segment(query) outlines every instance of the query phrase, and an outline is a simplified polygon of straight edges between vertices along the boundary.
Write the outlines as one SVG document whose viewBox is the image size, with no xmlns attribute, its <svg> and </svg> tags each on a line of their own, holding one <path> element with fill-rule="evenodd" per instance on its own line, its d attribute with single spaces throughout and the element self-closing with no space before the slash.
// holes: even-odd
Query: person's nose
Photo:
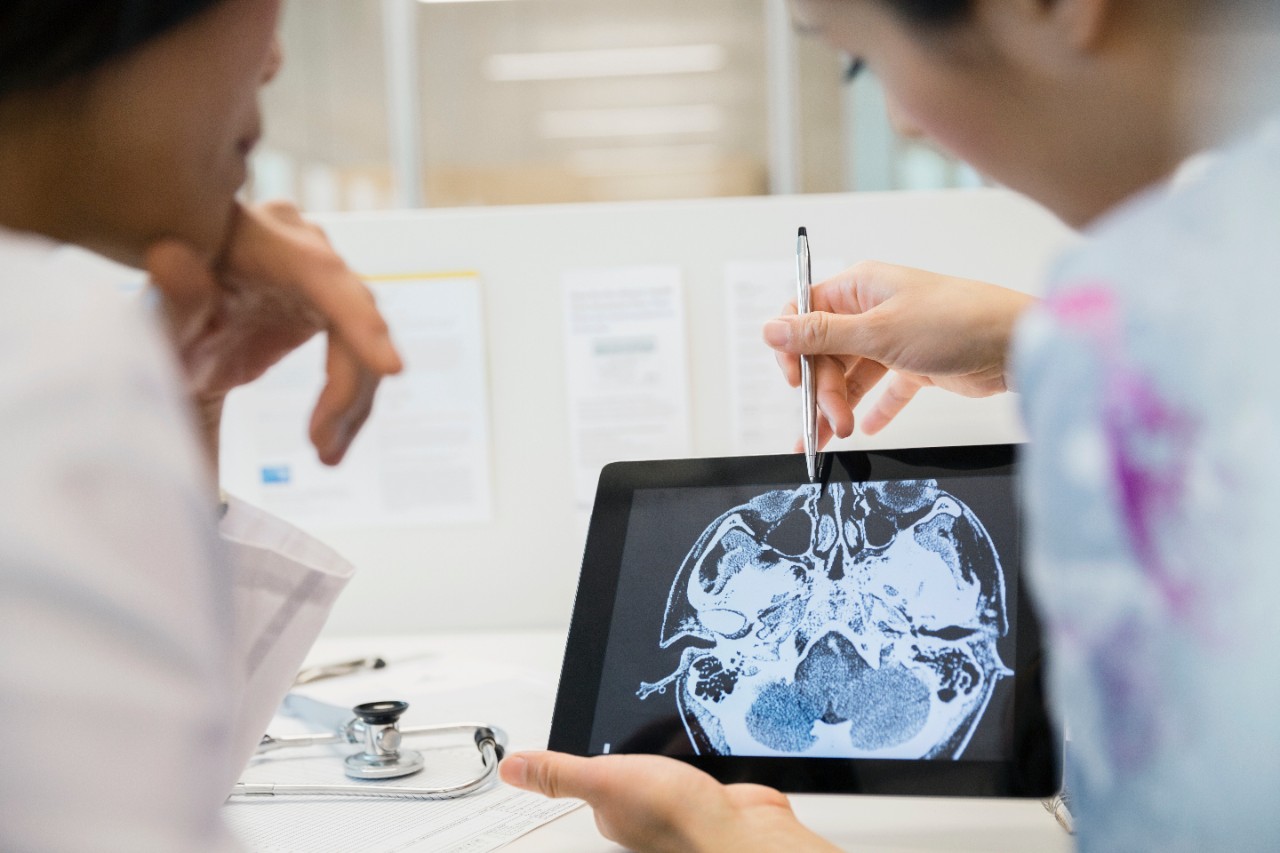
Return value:
<svg viewBox="0 0 1280 853">
<path fill-rule="evenodd" d="M 262 81 L 264 85 L 271 82 L 280 71 L 284 61 L 283 47 L 279 37 L 275 36 L 272 40 L 264 65 L 262 73 Z"/>
</svg>

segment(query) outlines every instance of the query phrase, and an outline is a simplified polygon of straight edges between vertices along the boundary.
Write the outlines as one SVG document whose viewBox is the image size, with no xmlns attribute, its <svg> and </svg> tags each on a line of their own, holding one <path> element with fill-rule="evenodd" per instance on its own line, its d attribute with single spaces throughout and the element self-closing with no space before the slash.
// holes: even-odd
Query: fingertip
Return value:
<svg viewBox="0 0 1280 853">
<path fill-rule="evenodd" d="M 507 784 L 524 789 L 529 788 L 529 763 L 525 756 L 517 753 L 506 757 L 499 765 L 499 777 Z"/>
<path fill-rule="evenodd" d="M 336 446 L 330 446 L 319 451 L 318 455 L 321 462 L 328 467 L 335 467 L 340 464 L 345 457 L 349 445 L 344 443 Z"/>
<path fill-rule="evenodd" d="M 350 442 L 344 438 L 346 431 L 343 426 L 343 416 L 339 413 L 328 412 L 323 404 L 318 404 L 313 414 L 309 432 L 311 441 L 322 464 L 330 467 L 339 464 L 345 455 Z"/>
<path fill-rule="evenodd" d="M 855 418 L 853 412 L 846 406 L 843 410 L 843 416 L 840 420 L 839 428 L 837 432 L 838 436 L 843 439 L 852 436 L 855 430 Z"/>
<path fill-rule="evenodd" d="M 347 350 L 368 370 L 380 376 L 390 376 L 400 374 L 404 368 L 404 363 L 384 324 L 380 329 L 371 330 L 360 336 L 345 334 L 340 330 L 331 330 L 330 334 L 340 339 Z"/>
<path fill-rule="evenodd" d="M 852 434 L 852 414 L 846 415 L 839 409 L 833 412 L 829 403 L 820 400 L 819 406 L 831 436 L 843 439 Z"/>
<path fill-rule="evenodd" d="M 776 319 L 766 322 L 762 332 L 765 343 L 774 349 L 783 349 L 788 345 L 791 335 L 791 329 L 790 324 L 780 319 Z"/>
<path fill-rule="evenodd" d="M 363 348 L 368 367 L 383 376 L 399 374 L 403 369 L 403 362 L 385 318 L 377 312 L 376 305 L 371 302 L 372 315 L 368 317 L 366 327 L 357 333 L 354 329 L 344 335 L 339 331 L 340 336 L 346 338 L 353 352 Z M 356 280 L 357 285 L 363 289 L 367 286 Z"/>
</svg>

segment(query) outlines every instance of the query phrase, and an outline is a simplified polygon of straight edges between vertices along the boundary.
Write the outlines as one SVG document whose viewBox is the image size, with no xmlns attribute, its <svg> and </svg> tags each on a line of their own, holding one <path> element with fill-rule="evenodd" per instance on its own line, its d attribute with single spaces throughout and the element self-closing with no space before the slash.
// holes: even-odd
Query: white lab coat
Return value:
<svg viewBox="0 0 1280 853">
<path fill-rule="evenodd" d="M 219 817 L 219 807 L 248 758 L 352 570 L 347 562 L 303 533 L 236 500 L 219 522 L 215 487 L 203 463 L 168 348 L 145 310 L 108 289 L 55 279 L 49 270 L 53 244 L 0 229 L 0 851 L 170 851 L 234 849 Z"/>
</svg>

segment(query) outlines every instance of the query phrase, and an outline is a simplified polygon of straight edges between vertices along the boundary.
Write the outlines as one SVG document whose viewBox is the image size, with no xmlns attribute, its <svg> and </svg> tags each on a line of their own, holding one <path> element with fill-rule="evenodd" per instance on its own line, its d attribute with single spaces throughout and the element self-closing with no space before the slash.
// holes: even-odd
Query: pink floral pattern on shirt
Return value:
<svg viewBox="0 0 1280 853">
<path fill-rule="evenodd" d="M 1197 432 L 1195 419 L 1162 395 L 1156 382 L 1125 354 L 1115 296 L 1105 285 L 1093 283 L 1063 289 L 1046 301 L 1046 307 L 1066 331 L 1088 337 L 1109 369 L 1104 395 L 1103 420 L 1113 478 L 1119 493 L 1126 527 L 1144 573 L 1160 593 L 1171 617 L 1183 622 L 1191 621 L 1197 590 L 1188 573 L 1172 565 L 1159 547 L 1159 528 L 1174 522 L 1180 513 Z"/>
<path fill-rule="evenodd" d="M 1197 431 L 1196 420 L 1162 393 L 1158 382 L 1126 351 L 1120 307 L 1112 290 L 1106 284 L 1091 282 L 1062 288 L 1046 301 L 1046 308 L 1064 336 L 1084 341 L 1101 367 L 1097 426 L 1104 445 L 1108 478 L 1137 569 L 1142 573 L 1148 595 L 1159 604 L 1157 615 L 1135 607 L 1100 630 L 1081 638 L 1100 700 L 1108 750 L 1117 769 L 1140 773 L 1171 745 L 1173 722 L 1162 710 L 1161 684 L 1149 666 L 1152 617 L 1184 632 L 1203 632 L 1195 609 L 1201 576 L 1164 545 L 1169 530 L 1181 522 Z"/>
</svg>

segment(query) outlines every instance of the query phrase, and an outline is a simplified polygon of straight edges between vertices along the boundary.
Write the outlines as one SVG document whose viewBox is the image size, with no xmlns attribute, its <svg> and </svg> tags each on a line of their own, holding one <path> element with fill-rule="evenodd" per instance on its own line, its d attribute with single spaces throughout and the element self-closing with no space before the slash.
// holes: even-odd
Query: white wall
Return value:
<svg viewBox="0 0 1280 853">
<path fill-rule="evenodd" d="M 447 210 L 324 217 L 322 223 L 355 270 L 371 275 L 438 269 L 476 269 L 481 276 L 488 347 L 494 493 L 493 520 L 486 524 L 317 531 L 361 566 L 326 629 L 332 634 L 508 627 L 547 627 L 567 625 L 579 568 L 582 542 L 574 518 L 564 361 L 561 272 L 571 268 L 649 264 L 677 264 L 684 272 L 695 454 L 726 455 L 730 446 L 725 414 L 730 400 L 722 375 L 727 351 L 724 266 L 727 261 L 791 259 L 796 226 L 807 225 L 816 257 L 873 258 L 984 279 L 1034 292 L 1050 259 L 1070 238 L 1066 229 L 1041 209 L 1000 190 L 733 199 L 673 202 Z M 1021 436 L 1011 398 L 967 402 L 928 391 L 874 445 L 897 446 L 1015 440 Z"/>
</svg>

